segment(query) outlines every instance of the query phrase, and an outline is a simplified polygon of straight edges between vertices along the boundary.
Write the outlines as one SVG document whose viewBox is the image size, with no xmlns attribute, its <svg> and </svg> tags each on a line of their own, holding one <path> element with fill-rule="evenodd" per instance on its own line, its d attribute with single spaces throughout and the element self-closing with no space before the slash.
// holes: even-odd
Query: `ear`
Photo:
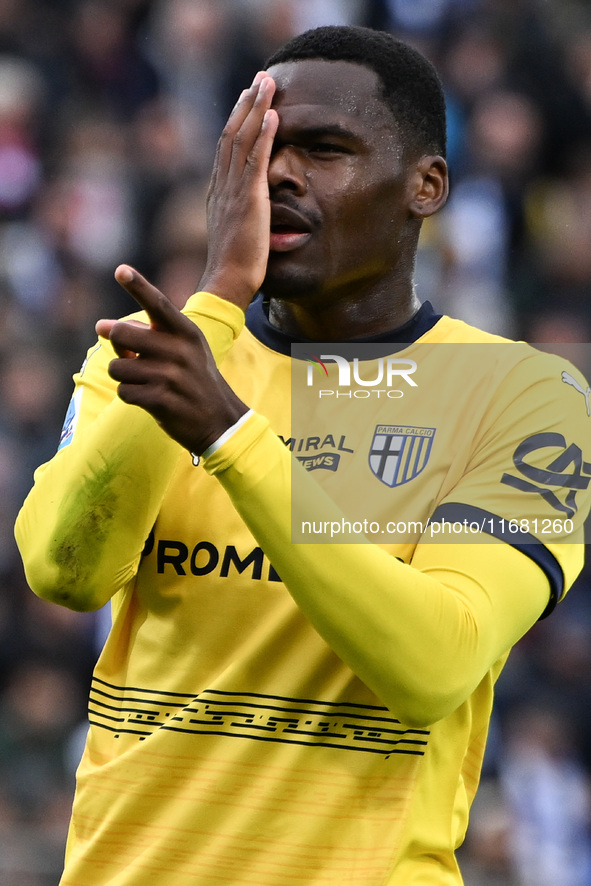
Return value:
<svg viewBox="0 0 591 886">
<path fill-rule="evenodd" d="M 449 191 L 449 181 L 447 164 L 444 157 L 438 156 L 423 156 L 416 164 L 414 172 L 411 176 L 410 183 L 411 190 L 409 204 L 409 210 L 411 217 L 419 219 L 427 218 L 439 210 L 446 202 Z"/>
</svg>

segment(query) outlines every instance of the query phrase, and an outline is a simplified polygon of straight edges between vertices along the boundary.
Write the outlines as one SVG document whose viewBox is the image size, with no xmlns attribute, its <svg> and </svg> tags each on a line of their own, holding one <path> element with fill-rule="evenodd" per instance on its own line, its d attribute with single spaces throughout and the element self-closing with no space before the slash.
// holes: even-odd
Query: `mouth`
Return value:
<svg viewBox="0 0 591 886">
<path fill-rule="evenodd" d="M 312 232 L 310 222 L 300 213 L 288 207 L 280 205 L 272 205 L 271 212 L 270 243 L 270 252 L 288 252 L 297 249 L 310 239 Z"/>
</svg>

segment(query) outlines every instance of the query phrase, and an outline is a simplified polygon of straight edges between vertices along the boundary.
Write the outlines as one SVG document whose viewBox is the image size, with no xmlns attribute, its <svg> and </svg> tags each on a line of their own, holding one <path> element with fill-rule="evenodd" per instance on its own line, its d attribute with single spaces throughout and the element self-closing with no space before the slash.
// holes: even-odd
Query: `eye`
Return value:
<svg viewBox="0 0 591 886">
<path fill-rule="evenodd" d="M 310 145 L 309 152 L 317 155 L 320 154 L 332 155 L 348 153 L 346 149 L 342 145 L 326 142 L 318 142 Z"/>
</svg>

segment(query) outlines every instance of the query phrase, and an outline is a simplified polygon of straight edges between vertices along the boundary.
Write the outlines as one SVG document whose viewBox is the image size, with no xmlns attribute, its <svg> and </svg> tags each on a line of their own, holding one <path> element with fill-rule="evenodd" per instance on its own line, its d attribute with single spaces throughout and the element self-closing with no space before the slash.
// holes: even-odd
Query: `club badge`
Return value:
<svg viewBox="0 0 591 886">
<path fill-rule="evenodd" d="M 428 461 L 431 451 L 436 428 L 430 428 L 390 425 L 377 425 L 369 451 L 369 465 L 372 472 L 381 482 L 390 487 L 400 486 L 412 480 L 422 472 Z"/>
</svg>

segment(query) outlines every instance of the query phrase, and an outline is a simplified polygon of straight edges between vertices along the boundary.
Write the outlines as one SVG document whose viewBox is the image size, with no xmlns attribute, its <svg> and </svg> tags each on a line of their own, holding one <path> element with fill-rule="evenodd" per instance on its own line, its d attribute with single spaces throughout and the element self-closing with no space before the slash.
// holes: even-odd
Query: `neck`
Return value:
<svg viewBox="0 0 591 886">
<path fill-rule="evenodd" d="M 270 299 L 269 318 L 271 324 L 289 336 L 314 341 L 346 341 L 374 336 L 402 326 L 410 320 L 421 306 L 413 288 L 410 284 L 406 289 L 371 294 L 358 292 L 353 296 L 341 296 L 330 300 L 310 295 L 291 300 L 275 297 Z"/>
</svg>

